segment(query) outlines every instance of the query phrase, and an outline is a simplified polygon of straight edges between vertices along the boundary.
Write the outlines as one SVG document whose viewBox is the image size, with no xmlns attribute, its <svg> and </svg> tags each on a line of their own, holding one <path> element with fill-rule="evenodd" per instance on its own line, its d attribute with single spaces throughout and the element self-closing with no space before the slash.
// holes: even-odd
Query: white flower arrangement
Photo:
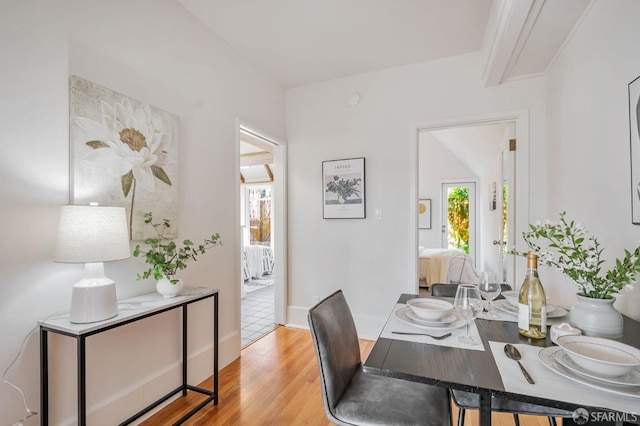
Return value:
<svg viewBox="0 0 640 426">
<path fill-rule="evenodd" d="M 523 232 L 523 239 L 531 251 L 537 255 L 540 264 L 554 269 L 566 275 L 576 283 L 580 295 L 592 298 L 610 299 L 617 294 L 626 286 L 630 285 L 636 281 L 636 273 L 640 271 L 640 245 L 631 252 L 625 249 L 625 257 L 621 260 L 616 258 L 615 267 L 603 273 L 601 255 L 603 250 L 595 236 L 589 236 L 585 227 L 574 221 L 567 221 L 565 212 L 561 212 L 559 222 L 552 222 L 547 220 L 543 223 L 539 222 L 535 225 L 530 225 L 531 232 Z M 525 252 L 519 252 L 514 249 L 510 253 L 527 256 Z M 539 245 L 539 240 L 544 240 L 544 246 Z"/>
</svg>

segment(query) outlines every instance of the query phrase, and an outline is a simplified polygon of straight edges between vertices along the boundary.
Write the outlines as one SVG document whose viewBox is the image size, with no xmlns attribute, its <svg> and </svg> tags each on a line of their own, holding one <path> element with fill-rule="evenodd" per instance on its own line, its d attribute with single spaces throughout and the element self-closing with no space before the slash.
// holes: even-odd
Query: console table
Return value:
<svg viewBox="0 0 640 426">
<path fill-rule="evenodd" d="M 51 332 L 75 338 L 77 342 L 77 411 L 78 425 L 83 426 L 87 424 L 86 397 L 86 338 L 115 328 L 178 308 L 182 309 L 182 384 L 164 396 L 120 424 L 128 425 L 181 391 L 185 397 L 188 390 L 197 392 L 208 396 L 205 400 L 174 424 L 181 424 L 211 401 L 217 406 L 218 403 L 218 290 L 206 288 L 185 287 L 177 297 L 164 299 L 159 293 L 151 293 L 124 300 L 118 301 L 118 316 L 99 322 L 84 324 L 70 323 L 68 314 L 47 319 L 39 322 L 40 336 L 41 425 L 49 425 L 48 388 L 48 333 Z M 213 351 L 213 391 L 193 386 L 187 384 L 187 305 L 213 297 L 214 306 Z"/>
</svg>

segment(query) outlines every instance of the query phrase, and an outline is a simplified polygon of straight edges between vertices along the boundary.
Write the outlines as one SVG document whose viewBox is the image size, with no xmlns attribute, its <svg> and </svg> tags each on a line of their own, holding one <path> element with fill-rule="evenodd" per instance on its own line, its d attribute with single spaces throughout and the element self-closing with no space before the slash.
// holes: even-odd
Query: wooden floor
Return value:
<svg viewBox="0 0 640 426">
<path fill-rule="evenodd" d="M 184 424 L 192 425 L 331 425 L 325 415 L 322 403 L 317 363 L 309 331 L 282 327 L 277 329 L 242 350 L 240 357 L 219 372 L 219 402 L 217 406 L 210 405 L 202 409 Z M 170 425 L 205 397 L 190 391 L 186 398 L 180 398 L 142 424 L 147 425 Z M 521 426 L 549 426 L 546 417 L 520 416 Z M 493 413 L 493 424 L 497 426 L 510 426 L 514 424 L 512 415 Z M 477 411 L 467 411 L 465 426 L 478 426 Z M 375 342 L 361 339 L 361 352 L 364 360 Z M 202 382 L 201 387 L 211 389 L 211 378 Z M 457 420 L 457 408 L 454 408 L 454 425 Z"/>
</svg>

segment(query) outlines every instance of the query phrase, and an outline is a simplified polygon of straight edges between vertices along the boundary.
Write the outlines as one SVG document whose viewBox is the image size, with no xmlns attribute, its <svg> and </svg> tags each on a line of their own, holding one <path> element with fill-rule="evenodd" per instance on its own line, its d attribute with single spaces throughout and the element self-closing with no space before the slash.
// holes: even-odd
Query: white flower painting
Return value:
<svg viewBox="0 0 640 426">
<path fill-rule="evenodd" d="M 153 229 L 144 222 L 144 213 L 153 212 L 154 216 L 168 219 L 173 223 L 178 224 L 178 117 L 167 112 L 128 97 L 73 75 L 70 81 L 70 134 L 72 169 L 72 203 L 80 205 L 96 202 L 101 205 L 125 207 L 128 215 L 130 239 L 141 240 L 153 236 Z M 177 227 L 171 227 L 169 238 L 177 237 Z"/>
</svg>

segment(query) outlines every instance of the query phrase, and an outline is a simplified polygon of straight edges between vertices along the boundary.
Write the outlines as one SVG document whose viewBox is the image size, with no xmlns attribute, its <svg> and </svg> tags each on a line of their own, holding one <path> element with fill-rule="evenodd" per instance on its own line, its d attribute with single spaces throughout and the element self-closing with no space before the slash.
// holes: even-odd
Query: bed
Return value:
<svg viewBox="0 0 640 426">
<path fill-rule="evenodd" d="M 419 250 L 419 274 L 420 286 L 430 287 L 434 283 L 476 283 L 478 277 L 474 269 L 471 257 L 462 250 L 437 248 L 421 248 Z"/>
</svg>

